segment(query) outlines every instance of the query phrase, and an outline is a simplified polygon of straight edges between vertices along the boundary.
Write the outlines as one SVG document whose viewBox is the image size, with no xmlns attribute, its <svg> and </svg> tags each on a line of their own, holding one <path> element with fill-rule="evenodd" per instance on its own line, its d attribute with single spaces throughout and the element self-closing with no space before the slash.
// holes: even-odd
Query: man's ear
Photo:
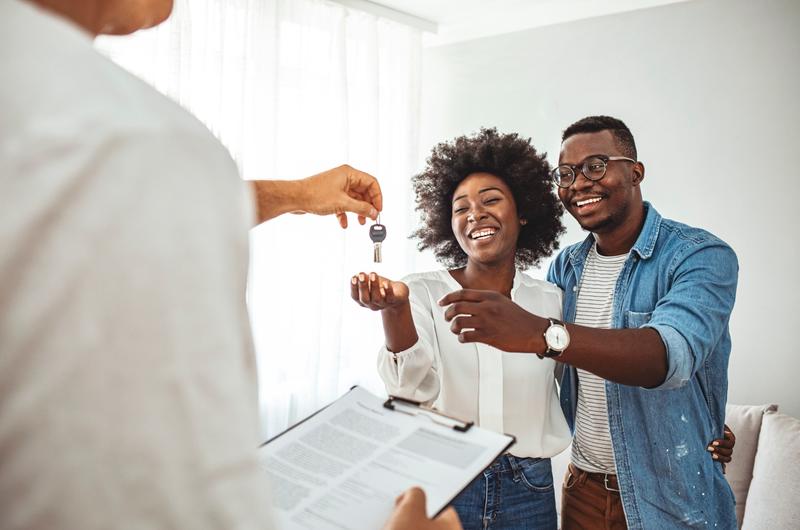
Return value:
<svg viewBox="0 0 800 530">
<path fill-rule="evenodd" d="M 633 166 L 633 174 L 632 183 L 637 186 L 644 180 L 645 176 L 645 166 L 640 162 L 636 162 Z"/>
</svg>

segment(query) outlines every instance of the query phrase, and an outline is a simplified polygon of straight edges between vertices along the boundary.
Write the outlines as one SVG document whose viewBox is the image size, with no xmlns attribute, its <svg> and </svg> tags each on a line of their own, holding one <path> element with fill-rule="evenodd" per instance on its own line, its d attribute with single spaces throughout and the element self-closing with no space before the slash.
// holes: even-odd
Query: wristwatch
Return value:
<svg viewBox="0 0 800 530">
<path fill-rule="evenodd" d="M 559 320 L 553 318 L 549 318 L 550 326 L 545 330 L 544 335 L 545 341 L 548 349 L 542 354 L 537 354 L 540 359 L 556 357 L 562 354 L 565 349 L 569 346 L 570 340 L 570 336 L 568 331 L 564 324 Z"/>
</svg>

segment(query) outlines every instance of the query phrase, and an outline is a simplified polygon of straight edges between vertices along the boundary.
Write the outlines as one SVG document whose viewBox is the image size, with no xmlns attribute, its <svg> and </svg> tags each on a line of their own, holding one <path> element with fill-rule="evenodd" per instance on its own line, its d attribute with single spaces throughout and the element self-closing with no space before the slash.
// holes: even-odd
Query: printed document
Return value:
<svg viewBox="0 0 800 530">
<path fill-rule="evenodd" d="M 384 407 L 384 400 L 359 387 L 355 387 L 340 399 L 269 441 L 260 448 L 260 462 L 271 482 L 269 497 L 278 527 L 282 529 L 344 530 L 380 529 L 392 513 L 396 497 L 411 486 L 420 486 L 426 492 L 428 516 L 435 516 L 499 455 L 514 443 L 513 437 L 472 426 L 463 432 L 455 429 L 461 422 L 416 406 L 393 400 L 394 410 Z"/>
</svg>

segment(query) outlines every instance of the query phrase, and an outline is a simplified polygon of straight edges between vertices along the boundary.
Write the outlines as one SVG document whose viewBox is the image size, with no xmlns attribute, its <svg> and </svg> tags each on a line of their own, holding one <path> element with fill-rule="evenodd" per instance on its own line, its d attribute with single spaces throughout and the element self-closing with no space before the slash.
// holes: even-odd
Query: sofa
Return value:
<svg viewBox="0 0 800 530">
<path fill-rule="evenodd" d="M 736 440 L 732 462 L 727 466 L 726 477 L 735 495 L 737 504 L 737 518 L 741 529 L 748 530 L 800 530 L 800 420 L 778 412 L 778 406 L 773 404 L 753 406 L 728 404 L 726 411 L 726 422 L 734 432 Z"/>
<path fill-rule="evenodd" d="M 778 412 L 778 405 L 742 405 L 728 404 L 726 411 L 726 422 L 734 432 L 736 440 L 732 462 L 727 465 L 726 477 L 735 495 L 739 527 L 745 530 L 800 530 L 800 420 Z M 557 507 L 560 513 L 561 486 L 571 452 L 569 448 L 552 459 Z"/>
</svg>

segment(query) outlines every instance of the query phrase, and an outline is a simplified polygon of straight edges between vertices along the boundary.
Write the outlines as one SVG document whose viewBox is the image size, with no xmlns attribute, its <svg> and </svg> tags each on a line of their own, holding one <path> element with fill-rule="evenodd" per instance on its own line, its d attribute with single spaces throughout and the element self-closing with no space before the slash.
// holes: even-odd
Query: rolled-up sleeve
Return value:
<svg viewBox="0 0 800 530">
<path fill-rule="evenodd" d="M 649 321 L 641 327 L 654 328 L 660 335 L 666 349 L 668 369 L 665 381 L 655 389 L 667 389 L 683 386 L 696 374 L 728 328 L 729 318 L 734 305 L 738 276 L 738 262 L 734 251 L 720 240 L 713 240 L 693 244 L 675 256 L 670 265 L 668 276 L 670 284 L 667 294 L 658 301 Z"/>
</svg>

